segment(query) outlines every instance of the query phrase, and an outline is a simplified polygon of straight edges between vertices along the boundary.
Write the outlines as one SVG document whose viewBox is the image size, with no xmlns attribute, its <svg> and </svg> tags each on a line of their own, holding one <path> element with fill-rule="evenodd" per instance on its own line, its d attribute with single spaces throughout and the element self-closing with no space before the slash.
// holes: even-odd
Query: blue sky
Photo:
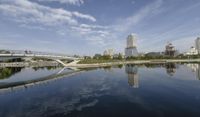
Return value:
<svg viewBox="0 0 200 117">
<path fill-rule="evenodd" d="M 106 49 L 113 48 L 117 52 L 123 52 L 126 45 L 126 36 L 131 33 L 136 33 L 138 37 L 137 43 L 139 52 L 163 51 L 164 47 L 167 42 L 172 42 L 180 52 L 187 51 L 192 46 L 194 45 L 194 41 L 200 34 L 200 0 L 0 0 L 0 49 L 29 50 L 50 52 L 57 53 L 72 54 L 91 55 L 95 53 L 101 53 Z"/>
</svg>

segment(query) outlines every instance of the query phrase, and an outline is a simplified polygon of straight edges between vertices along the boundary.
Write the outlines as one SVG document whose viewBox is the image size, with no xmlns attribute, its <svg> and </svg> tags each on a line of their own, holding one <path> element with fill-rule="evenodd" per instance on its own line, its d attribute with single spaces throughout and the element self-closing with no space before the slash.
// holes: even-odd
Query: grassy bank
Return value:
<svg viewBox="0 0 200 117">
<path fill-rule="evenodd" d="M 116 60 L 112 59 L 108 60 L 94 59 L 86 59 L 82 60 L 77 64 L 95 64 L 106 63 L 110 63 L 125 62 L 123 63 L 128 62 L 152 62 L 150 63 L 159 62 L 173 62 L 175 61 L 180 62 L 184 61 L 185 62 L 200 62 L 200 58 L 191 58 L 187 59 L 183 58 L 179 59 L 181 58 L 177 59 L 179 58 L 170 58 L 166 59 L 167 58 L 163 59 L 128 59 Z"/>
<path fill-rule="evenodd" d="M 188 61 L 196 59 L 200 59 L 200 55 L 194 55 L 186 56 L 182 54 L 181 54 L 177 56 L 168 56 L 164 55 L 158 56 L 151 56 L 147 55 L 135 57 L 129 57 L 125 59 L 121 57 L 123 56 L 119 54 L 118 57 L 112 58 L 111 56 L 105 55 L 101 56 L 103 55 L 97 55 L 99 56 L 95 55 L 94 57 L 88 57 L 80 61 L 79 64 L 89 64 L 102 63 L 119 62 L 136 61 L 159 61 L 176 60 L 182 60 L 187 61 L 188 59 Z"/>
<path fill-rule="evenodd" d="M 83 59 L 85 60 L 81 60 L 78 64 L 89 64 L 102 63 L 116 62 L 121 62 L 126 60 L 112 60 L 114 59 L 106 60 L 92 59 Z"/>
</svg>

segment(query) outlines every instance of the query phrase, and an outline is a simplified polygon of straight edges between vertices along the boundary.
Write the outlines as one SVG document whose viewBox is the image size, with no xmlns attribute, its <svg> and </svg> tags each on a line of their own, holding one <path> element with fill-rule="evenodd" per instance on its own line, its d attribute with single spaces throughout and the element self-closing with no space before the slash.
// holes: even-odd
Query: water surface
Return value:
<svg viewBox="0 0 200 117">
<path fill-rule="evenodd" d="M 0 93 L 0 117 L 67 117 L 108 117 L 112 116 L 119 117 L 125 116 L 132 117 L 134 116 L 139 117 L 184 117 L 182 116 L 191 117 L 200 117 L 200 110 L 199 112 L 200 104 L 200 64 L 166 64 L 162 65 L 156 64 L 157 65 L 148 64 L 146 65 L 130 65 L 101 68 L 64 78 L 45 84 L 36 85 L 32 87 L 19 90 L 7 93 Z M 52 74 L 60 70 L 60 69 L 49 70 L 45 69 L 35 73 L 36 74 L 48 75 L 51 71 Z M 18 75 L 25 71 L 20 71 L 12 75 L 0 80 L 0 82 L 11 79 L 19 79 Z M 34 74 L 27 72 L 23 74 L 30 74 L 26 76 L 30 77 Z M 23 80 L 27 77 L 21 74 Z"/>
</svg>

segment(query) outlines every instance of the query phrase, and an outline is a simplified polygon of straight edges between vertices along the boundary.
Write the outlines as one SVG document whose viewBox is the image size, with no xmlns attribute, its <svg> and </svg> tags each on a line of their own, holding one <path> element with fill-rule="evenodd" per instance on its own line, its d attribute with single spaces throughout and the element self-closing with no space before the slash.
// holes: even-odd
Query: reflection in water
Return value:
<svg viewBox="0 0 200 117">
<path fill-rule="evenodd" d="M 7 67 L 3 68 L 0 68 L 0 80 L 10 79 L 12 76 L 17 74 L 18 72 L 19 74 L 23 72 L 27 72 L 28 71 L 27 68 L 17 67 Z M 37 71 L 45 71 L 45 70 L 49 71 L 58 69 L 58 67 L 53 67 L 49 66 L 51 67 L 36 67 L 30 68 L 30 72 L 32 70 L 36 72 Z"/>
<path fill-rule="evenodd" d="M 35 69 L 33 70 L 37 71 L 41 69 L 53 70 L 58 68 L 60 67 L 54 66 L 48 66 L 46 67 L 34 67 L 31 69 Z"/>
<path fill-rule="evenodd" d="M 176 70 L 176 68 L 177 68 L 175 63 L 166 63 L 165 65 L 166 71 L 168 75 L 173 76 L 175 74 Z"/>
<path fill-rule="evenodd" d="M 67 77 L 57 80 L 54 82 L 45 83 L 45 85 L 39 84 L 21 91 L 12 92 L 8 94 L 0 94 L 0 117 L 13 117 L 11 116 L 20 117 L 67 117 L 103 117 L 108 116 L 121 117 L 125 116 L 152 117 L 180 117 L 184 116 L 193 117 L 199 117 L 200 113 L 199 111 L 200 105 L 200 94 L 198 93 L 200 89 L 200 82 L 192 80 L 183 80 L 169 79 L 164 69 L 165 65 L 160 66 L 163 69 L 151 69 L 137 65 L 126 65 L 124 71 L 124 67 L 121 69 L 112 69 L 111 72 L 105 71 L 101 69 L 92 70 L 72 77 Z M 181 69 L 176 72 L 175 76 L 194 78 L 194 75 L 190 72 L 184 72 L 187 70 L 185 66 L 180 66 Z M 142 87 L 134 91 L 130 86 L 137 87 L 139 87 L 139 76 Z M 129 87 L 127 84 L 127 74 L 128 76 Z M 174 65 L 168 65 L 169 68 Z M 138 76 L 138 71 L 140 71 L 140 75 Z"/>
<path fill-rule="evenodd" d="M 145 67 L 150 68 L 161 68 L 162 67 L 166 69 L 166 73 L 171 76 L 173 76 L 175 74 L 177 67 L 178 66 L 174 63 L 164 63 L 166 64 L 161 63 L 159 64 L 144 64 Z"/>
<path fill-rule="evenodd" d="M 140 87 L 139 86 L 139 77 L 137 71 L 138 73 L 138 66 L 129 64 L 125 66 L 125 70 L 128 75 L 128 84 L 133 87 L 136 88 Z M 146 67 L 151 68 L 163 67 L 165 68 L 168 75 L 173 76 L 175 73 L 177 68 L 176 64 L 172 63 L 168 63 L 164 64 L 145 64 Z"/>
<path fill-rule="evenodd" d="M 199 81 L 200 79 L 200 64 L 187 64 L 186 66 L 192 70 L 192 72 L 195 72 L 196 73 L 196 77 Z"/>
<path fill-rule="evenodd" d="M 145 66 L 147 68 L 164 68 L 166 69 L 166 73 L 170 76 L 174 76 L 180 65 L 175 63 L 166 63 L 164 64 L 149 64 L 139 65 L 141 66 Z M 135 65 L 126 65 L 125 68 L 126 72 L 128 75 L 128 82 L 130 86 L 137 87 L 137 85 L 139 85 L 138 81 L 139 77 L 138 79 L 138 73 L 137 75 L 138 68 L 137 70 L 138 64 L 137 66 Z M 198 63 L 192 63 L 188 64 L 187 62 L 186 66 L 192 70 L 192 72 L 194 72 L 196 76 L 196 79 L 199 80 L 200 80 L 200 64 Z"/>
<path fill-rule="evenodd" d="M 199 63 L 197 68 L 198 68 L 196 71 L 196 75 L 198 80 L 200 80 L 200 65 Z"/>
<path fill-rule="evenodd" d="M 117 68 L 120 68 L 120 70 L 123 66 L 123 64 L 121 64 L 117 66 L 119 67 Z"/>
<path fill-rule="evenodd" d="M 22 68 L 18 67 L 13 67 L 9 68 L 0 68 L 0 80 L 3 79 L 7 79 L 8 78 L 16 73 L 20 72 Z"/>
<path fill-rule="evenodd" d="M 103 67 L 104 71 L 110 72 L 112 67 L 110 66 L 105 66 L 107 67 Z"/>
<path fill-rule="evenodd" d="M 137 75 L 138 70 L 137 66 L 133 65 L 126 65 L 125 68 L 125 70 L 128 75 L 128 84 L 133 87 L 136 88 L 140 87 L 139 86 L 139 78 L 138 73 Z"/>
</svg>

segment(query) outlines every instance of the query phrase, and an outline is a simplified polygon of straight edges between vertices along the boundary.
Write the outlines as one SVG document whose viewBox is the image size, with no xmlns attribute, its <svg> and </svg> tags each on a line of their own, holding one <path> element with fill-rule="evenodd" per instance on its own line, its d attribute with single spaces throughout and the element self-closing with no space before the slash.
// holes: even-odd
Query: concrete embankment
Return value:
<svg viewBox="0 0 200 117">
<path fill-rule="evenodd" d="M 102 63 L 86 64 L 78 64 L 71 66 L 68 67 L 86 68 L 99 67 L 110 66 L 114 65 L 127 64 L 155 64 L 170 63 L 187 63 L 196 62 L 200 62 L 200 59 L 163 59 L 161 60 L 140 60 L 124 61 L 114 62 Z"/>
<path fill-rule="evenodd" d="M 161 63 L 159 64 L 166 63 L 185 63 L 196 62 L 200 62 L 200 59 L 158 59 L 156 60 L 137 60 L 125 61 L 111 62 L 101 63 L 85 64 L 76 64 L 66 66 L 68 67 L 85 68 L 101 67 L 108 66 L 124 64 L 154 64 L 159 63 L 157 64 Z M 22 62 L 6 63 L 0 63 L 0 67 L 35 67 L 52 66 L 59 66 L 59 63 L 58 63 L 54 61 L 43 61 L 41 62 Z"/>
</svg>

